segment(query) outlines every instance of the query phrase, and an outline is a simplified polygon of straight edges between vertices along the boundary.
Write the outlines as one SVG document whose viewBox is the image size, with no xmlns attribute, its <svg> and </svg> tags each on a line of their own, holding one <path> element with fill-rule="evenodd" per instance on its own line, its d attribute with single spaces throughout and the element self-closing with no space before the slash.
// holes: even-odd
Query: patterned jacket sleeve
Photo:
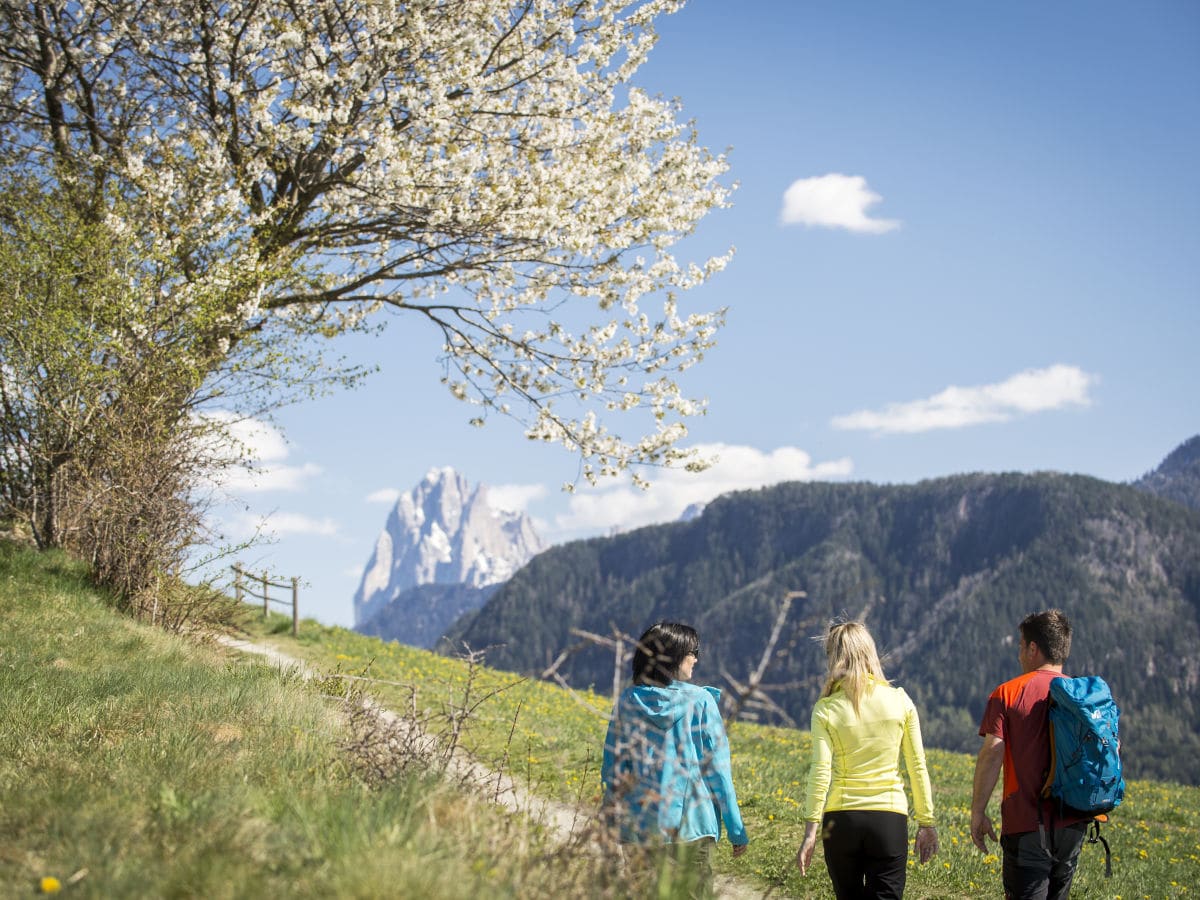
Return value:
<svg viewBox="0 0 1200 900">
<path fill-rule="evenodd" d="M 704 699 L 702 741 L 707 764 L 703 767 L 705 780 L 718 806 L 722 821 L 731 843 L 735 845 L 745 845 L 749 841 L 740 812 L 732 777 L 730 746 L 716 700 L 706 690 Z"/>
<path fill-rule="evenodd" d="M 611 803 L 614 798 L 615 784 L 618 773 L 619 764 L 617 743 L 619 738 L 619 702 L 614 708 L 608 727 L 603 748 L 601 772 L 601 779 L 603 791 L 602 800 L 603 804 Z"/>
</svg>

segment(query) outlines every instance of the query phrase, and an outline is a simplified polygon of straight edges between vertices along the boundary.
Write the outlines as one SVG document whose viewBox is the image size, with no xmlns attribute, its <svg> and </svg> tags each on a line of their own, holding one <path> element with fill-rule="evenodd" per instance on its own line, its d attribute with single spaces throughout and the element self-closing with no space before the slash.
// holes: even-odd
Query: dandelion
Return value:
<svg viewBox="0 0 1200 900">
<path fill-rule="evenodd" d="M 60 881 L 56 877 L 50 876 L 46 876 L 41 879 L 39 886 L 41 893 L 54 893 L 60 891 L 62 886 Z"/>
</svg>

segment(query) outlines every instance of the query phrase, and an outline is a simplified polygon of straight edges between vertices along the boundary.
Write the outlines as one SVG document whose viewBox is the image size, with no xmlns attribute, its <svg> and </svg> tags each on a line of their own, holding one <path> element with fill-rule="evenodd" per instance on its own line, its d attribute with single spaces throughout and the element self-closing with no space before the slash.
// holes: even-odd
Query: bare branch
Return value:
<svg viewBox="0 0 1200 900">
<path fill-rule="evenodd" d="M 783 598 L 758 666 L 750 675 L 748 681 L 743 685 L 723 669 L 722 674 L 734 689 L 735 700 L 726 713 L 726 718 L 735 719 L 741 716 L 743 709 L 749 706 L 758 705 L 782 716 L 785 721 L 794 724 L 791 719 L 765 692 L 762 685 L 762 680 L 770 663 L 793 601 L 808 596 L 802 591 L 789 591 Z"/>
</svg>

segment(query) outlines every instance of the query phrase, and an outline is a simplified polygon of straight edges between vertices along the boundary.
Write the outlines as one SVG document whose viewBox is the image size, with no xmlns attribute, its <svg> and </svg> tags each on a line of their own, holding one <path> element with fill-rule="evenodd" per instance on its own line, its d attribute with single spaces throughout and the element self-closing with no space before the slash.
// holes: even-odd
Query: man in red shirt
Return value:
<svg viewBox="0 0 1200 900">
<path fill-rule="evenodd" d="M 1001 807 L 1002 876 L 1006 900 L 1067 900 L 1088 820 L 1056 817 L 1054 806 L 1040 797 L 1050 766 L 1048 697 L 1051 680 L 1060 677 L 1070 651 L 1071 629 L 1068 619 L 1060 610 L 1053 609 L 1027 616 L 1019 625 L 1019 658 L 1023 674 L 998 686 L 990 695 L 979 730 L 983 740 L 975 768 L 971 814 L 971 838 L 979 850 L 987 852 L 986 837 L 997 840 L 992 821 L 987 817 L 987 805 L 1003 768 L 1004 778 Z"/>
</svg>

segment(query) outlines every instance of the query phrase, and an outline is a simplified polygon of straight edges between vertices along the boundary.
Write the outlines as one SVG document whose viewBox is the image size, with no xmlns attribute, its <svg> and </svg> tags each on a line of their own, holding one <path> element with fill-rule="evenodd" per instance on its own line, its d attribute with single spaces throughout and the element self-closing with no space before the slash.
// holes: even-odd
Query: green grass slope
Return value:
<svg viewBox="0 0 1200 900">
<path fill-rule="evenodd" d="M 0 898 L 30 896 L 47 889 L 71 897 L 122 898 L 193 897 L 473 897 L 572 896 L 580 889 L 569 869 L 545 865 L 553 851 L 489 806 L 425 777 L 396 779 L 374 790 L 358 777 L 340 748 L 348 740 L 338 704 L 313 685 L 227 651 L 189 641 L 123 618 L 87 585 L 82 568 L 59 555 L 40 555 L 0 542 Z"/>
</svg>

